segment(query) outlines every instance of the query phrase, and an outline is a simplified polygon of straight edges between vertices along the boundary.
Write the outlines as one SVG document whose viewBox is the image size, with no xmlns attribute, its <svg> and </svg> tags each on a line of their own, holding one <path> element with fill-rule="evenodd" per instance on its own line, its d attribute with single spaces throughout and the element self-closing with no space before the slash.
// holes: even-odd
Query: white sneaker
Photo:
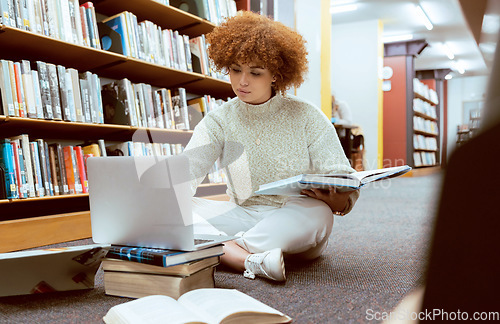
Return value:
<svg viewBox="0 0 500 324">
<path fill-rule="evenodd" d="M 283 256 L 282 252 L 280 248 L 276 248 L 271 250 L 260 253 L 251 254 L 246 258 L 245 262 L 245 266 L 244 277 L 250 279 L 255 279 L 255 276 L 258 276 L 277 281 L 286 281 L 285 273 L 285 269 Z"/>
</svg>

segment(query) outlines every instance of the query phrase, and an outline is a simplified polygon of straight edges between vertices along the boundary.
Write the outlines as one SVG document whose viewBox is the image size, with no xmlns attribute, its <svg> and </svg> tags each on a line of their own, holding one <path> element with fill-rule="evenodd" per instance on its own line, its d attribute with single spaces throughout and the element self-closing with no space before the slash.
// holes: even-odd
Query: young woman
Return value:
<svg viewBox="0 0 500 324">
<path fill-rule="evenodd" d="M 243 273 L 245 277 L 253 279 L 257 276 L 279 281 L 286 280 L 283 256 L 310 259 L 318 258 L 326 247 L 333 224 L 333 214 L 345 214 L 351 210 L 360 192 L 338 193 L 333 190 L 307 190 L 299 197 L 254 195 L 259 185 L 304 173 L 322 173 L 353 172 L 340 145 L 335 129 L 325 115 L 315 106 L 285 92 L 289 88 L 300 85 L 307 70 L 305 41 L 299 34 L 280 23 L 252 12 L 242 12 L 215 28 L 206 38 L 209 45 L 208 54 L 217 70 L 229 71 L 232 88 L 237 97 L 206 115 L 196 128 L 185 152 L 190 158 L 190 167 L 193 179 L 193 193 L 218 158 L 225 167 L 230 201 L 212 201 L 193 197 L 194 215 L 199 219 L 195 227 L 198 232 L 234 234 L 237 239 L 226 244 L 221 262 Z"/>
</svg>

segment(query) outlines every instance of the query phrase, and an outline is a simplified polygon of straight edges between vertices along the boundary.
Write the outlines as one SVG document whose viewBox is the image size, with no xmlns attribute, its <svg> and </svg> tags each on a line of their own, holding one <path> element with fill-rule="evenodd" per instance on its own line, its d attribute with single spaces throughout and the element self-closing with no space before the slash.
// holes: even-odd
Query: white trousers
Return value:
<svg viewBox="0 0 500 324">
<path fill-rule="evenodd" d="M 235 235 L 239 237 L 234 241 L 244 249 L 251 253 L 257 253 L 280 247 L 286 256 L 292 255 L 306 259 L 313 259 L 319 257 L 326 247 L 333 225 L 333 215 L 329 207 L 322 201 L 308 197 L 291 197 L 282 207 L 262 206 L 263 205 L 243 207 L 228 201 L 216 201 L 193 197 L 193 212 L 195 233 Z"/>
</svg>

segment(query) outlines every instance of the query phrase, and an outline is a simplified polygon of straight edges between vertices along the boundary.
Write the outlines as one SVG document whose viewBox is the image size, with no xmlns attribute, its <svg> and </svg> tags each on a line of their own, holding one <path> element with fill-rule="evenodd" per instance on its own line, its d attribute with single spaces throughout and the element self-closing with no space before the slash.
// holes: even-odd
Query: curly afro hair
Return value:
<svg viewBox="0 0 500 324">
<path fill-rule="evenodd" d="M 303 83 L 305 74 L 308 68 L 307 53 L 304 37 L 283 24 L 261 15 L 248 11 L 241 11 L 235 16 L 225 21 L 206 36 L 208 47 L 208 54 L 217 71 L 228 70 L 232 64 L 247 64 L 252 62 L 261 64 L 271 72 L 276 78 L 274 85 L 274 91 L 282 93 L 293 86 L 298 87 Z"/>
</svg>

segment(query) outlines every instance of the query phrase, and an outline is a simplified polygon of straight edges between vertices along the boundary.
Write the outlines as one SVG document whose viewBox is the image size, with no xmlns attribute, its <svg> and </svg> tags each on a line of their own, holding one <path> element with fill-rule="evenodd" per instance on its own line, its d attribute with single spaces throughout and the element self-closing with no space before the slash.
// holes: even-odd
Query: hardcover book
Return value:
<svg viewBox="0 0 500 324">
<path fill-rule="evenodd" d="M 87 289 L 93 288 L 95 275 L 107 250 L 107 245 L 95 244 L 90 245 L 48 249 L 5 253 L 0 254 L 0 296 L 9 296 L 61 291 Z"/>
<path fill-rule="evenodd" d="M 48 79 L 50 90 L 53 118 L 57 120 L 62 120 L 62 116 L 61 103 L 59 92 L 59 84 L 57 74 L 57 69 L 56 65 L 47 62 Z"/>
<path fill-rule="evenodd" d="M 198 289 L 183 294 L 178 300 L 160 295 L 149 296 L 114 306 L 108 312 L 103 319 L 106 324 L 126 324 L 150 322 L 160 322 L 167 317 L 170 324 L 191 323 L 221 324 L 228 323 L 252 324 L 257 323 L 288 323 L 292 321 L 290 317 L 250 296 L 233 289 L 211 288 L 213 289 Z M 155 312 L 151 313 L 152 308 Z"/>
<path fill-rule="evenodd" d="M 147 248 L 127 246 L 113 245 L 112 244 L 106 258 L 118 259 L 148 264 L 165 267 L 184 263 L 190 261 L 202 259 L 215 256 L 219 256 L 223 254 L 222 249 L 222 245 L 218 245 L 203 249 L 194 251 L 184 251 L 164 249 Z"/>
<path fill-rule="evenodd" d="M 48 68 L 46 63 L 41 61 L 36 61 L 37 68 L 39 75 L 40 89 L 44 114 L 44 118 L 49 119 L 54 119 L 53 115 L 52 100 L 50 87 L 49 80 Z"/>
<path fill-rule="evenodd" d="M 254 193 L 258 195 L 300 195 L 301 190 L 305 189 L 318 188 L 327 189 L 333 187 L 340 192 L 351 191 L 356 190 L 371 182 L 397 177 L 406 173 L 412 169 L 406 164 L 405 166 L 387 168 L 374 170 L 362 171 L 346 174 L 304 174 L 273 182 L 266 184 L 260 186 L 258 191 Z"/>
</svg>

